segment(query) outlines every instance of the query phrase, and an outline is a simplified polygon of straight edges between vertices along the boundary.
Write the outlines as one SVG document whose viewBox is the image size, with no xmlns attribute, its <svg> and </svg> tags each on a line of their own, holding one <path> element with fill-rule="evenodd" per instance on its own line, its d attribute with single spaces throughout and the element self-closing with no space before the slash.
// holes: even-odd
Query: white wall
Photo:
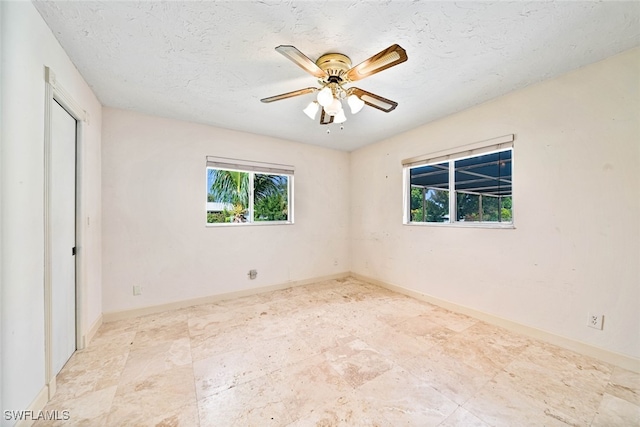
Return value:
<svg viewBox="0 0 640 427">
<path fill-rule="evenodd" d="M 123 110 L 104 108 L 102 141 L 103 271 L 103 311 L 109 313 L 302 280 L 349 271 L 348 237 L 349 211 L 349 153 L 256 135 L 145 115 Z M 295 165 L 295 224 L 224 227 L 206 227 L 206 177 L 205 160 L 207 155 Z M 135 284 L 143 287 L 143 295 L 133 297 L 132 288 Z M 258 269 L 258 279 L 249 280 L 247 274 L 250 269 Z"/>
<path fill-rule="evenodd" d="M 87 324 L 94 322 L 101 314 L 100 170 L 101 106 L 30 2 L 0 2 L 2 50 L 2 111 L 1 122 L 2 150 L 0 175 L 1 195 L 0 219 L 2 232 L 1 261 L 2 304 L 1 308 L 2 340 L 1 372 L 2 410 L 26 410 L 45 386 L 44 331 L 44 229 L 43 225 L 44 207 L 44 146 L 45 88 L 44 67 L 49 66 L 55 73 L 59 82 L 80 105 L 90 114 L 91 122 L 85 129 L 85 139 L 81 151 L 85 164 L 82 199 L 91 225 L 81 228 L 85 239 L 84 253 L 88 255 L 84 279 L 89 286 L 85 295 L 86 309 L 83 321 Z M 2 425 L 11 425 L 2 415 Z"/>
<path fill-rule="evenodd" d="M 3 12 L 4 8 L 0 4 L 0 168 L 2 167 L 2 148 L 3 146 L 2 142 L 3 138 L 2 131 L 3 105 L 2 89 L 3 73 L 4 49 L 3 42 L 4 38 L 3 25 Z M 2 274 L 0 271 L 0 378 L 2 375 L 3 360 L 4 358 L 3 353 L 2 336 L 4 336 L 2 324 L 3 301 L 2 282 L 3 284 Z M 0 181 L 0 269 L 3 264 L 3 246 L 1 242 L 4 240 L 2 229 L 3 229 L 3 211 L 2 206 L 4 198 L 3 193 L 3 187 Z M 3 400 L 3 386 L 1 378 L 0 380 L 0 410 L 4 409 Z M 2 177 L 2 169 L 0 169 L 0 179 Z"/>
<path fill-rule="evenodd" d="M 538 84 L 352 153 L 351 162 L 351 270 L 360 274 L 613 352 L 640 359 L 640 138 L 639 103 L 640 49 L 635 49 L 555 79 Z M 402 159 L 511 133 L 516 133 L 514 156 L 514 211 L 516 230 L 402 226 Z M 605 314 L 604 331 L 587 328 L 586 321 L 588 312 Z"/>
</svg>

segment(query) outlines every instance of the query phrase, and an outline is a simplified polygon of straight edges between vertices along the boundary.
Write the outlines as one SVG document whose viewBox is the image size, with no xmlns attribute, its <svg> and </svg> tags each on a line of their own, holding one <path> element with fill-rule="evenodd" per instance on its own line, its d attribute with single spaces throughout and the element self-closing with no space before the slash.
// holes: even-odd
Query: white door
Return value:
<svg viewBox="0 0 640 427">
<path fill-rule="evenodd" d="M 50 201 L 51 229 L 51 292 L 52 304 L 51 308 L 52 330 L 51 351 L 54 376 L 59 372 L 76 349 L 76 292 L 75 269 L 76 155 L 76 120 L 56 102 L 52 102 L 51 164 Z"/>
</svg>

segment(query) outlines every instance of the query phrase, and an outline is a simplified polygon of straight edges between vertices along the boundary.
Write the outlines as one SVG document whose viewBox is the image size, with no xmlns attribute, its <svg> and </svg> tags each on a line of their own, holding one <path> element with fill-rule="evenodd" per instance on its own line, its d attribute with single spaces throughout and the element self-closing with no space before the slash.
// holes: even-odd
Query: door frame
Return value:
<svg viewBox="0 0 640 427">
<path fill-rule="evenodd" d="M 56 79 L 55 74 L 49 67 L 44 66 L 45 84 L 44 151 L 44 299 L 45 343 L 45 381 L 48 391 L 48 399 L 52 398 L 56 390 L 56 373 L 53 368 L 52 345 L 52 285 L 51 281 L 52 269 L 51 198 L 51 189 L 52 171 L 51 167 L 52 145 L 52 112 L 56 102 L 62 106 L 76 121 L 76 128 L 75 215 L 76 248 L 75 263 L 75 321 L 76 349 L 84 348 L 84 336 L 86 329 L 84 318 L 86 303 L 86 284 L 85 277 L 86 255 L 84 251 L 84 237 L 81 218 L 84 218 L 86 209 L 81 196 L 83 192 L 83 168 L 85 163 L 83 145 L 84 129 L 88 124 L 89 115 L 69 94 Z"/>
</svg>

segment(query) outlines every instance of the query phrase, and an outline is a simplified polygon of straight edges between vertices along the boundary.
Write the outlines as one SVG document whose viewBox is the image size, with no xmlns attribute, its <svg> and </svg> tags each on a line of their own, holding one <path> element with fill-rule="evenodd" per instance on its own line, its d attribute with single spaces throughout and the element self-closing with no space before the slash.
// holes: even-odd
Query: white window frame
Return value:
<svg viewBox="0 0 640 427">
<path fill-rule="evenodd" d="M 454 165 L 456 161 L 492 153 L 509 150 L 513 153 L 515 136 L 514 134 L 510 134 L 451 149 L 414 157 L 402 160 L 403 172 L 403 224 L 421 226 L 484 228 L 513 229 L 515 216 L 513 203 L 511 210 L 511 222 L 502 222 L 458 221 L 456 210 L 455 169 Z M 410 170 L 415 167 L 435 164 L 449 162 L 449 222 L 411 222 L 411 175 Z M 513 177 L 513 154 L 512 154 L 511 164 Z"/>
<path fill-rule="evenodd" d="M 224 227 L 266 225 L 283 225 L 294 224 L 294 174 L 295 170 L 294 166 L 229 158 L 210 156 L 206 156 L 205 181 L 205 223 L 207 227 Z M 228 223 L 208 223 L 206 218 L 207 212 L 207 207 L 206 202 L 209 193 L 208 182 L 208 169 L 217 169 L 249 173 L 249 217 L 246 222 Z M 288 194 L 287 207 L 288 209 L 287 220 L 283 221 L 254 221 L 254 177 L 255 173 L 262 174 L 287 176 L 287 190 Z"/>
</svg>

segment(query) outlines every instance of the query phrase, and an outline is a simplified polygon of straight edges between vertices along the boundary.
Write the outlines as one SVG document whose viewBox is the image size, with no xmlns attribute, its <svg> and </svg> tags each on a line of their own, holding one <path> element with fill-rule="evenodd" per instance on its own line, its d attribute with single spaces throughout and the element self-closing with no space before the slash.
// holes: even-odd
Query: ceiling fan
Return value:
<svg viewBox="0 0 640 427">
<path fill-rule="evenodd" d="M 268 103 L 306 94 L 317 92 L 317 100 L 313 101 L 303 110 L 313 121 L 321 109 L 320 124 L 325 125 L 332 123 L 342 123 L 347 120 L 341 102 L 346 99 L 352 114 L 356 114 L 366 105 L 387 113 L 395 109 L 398 103 L 356 87 L 344 88 L 346 84 L 357 81 L 404 62 L 408 59 L 406 52 L 400 45 L 394 44 L 352 68 L 350 57 L 339 53 L 329 53 L 321 56 L 318 60 L 314 62 L 295 47 L 290 45 L 280 45 L 274 49 L 295 63 L 310 74 L 319 79 L 318 82 L 321 87 L 310 87 L 262 99 L 261 102 Z"/>
</svg>

